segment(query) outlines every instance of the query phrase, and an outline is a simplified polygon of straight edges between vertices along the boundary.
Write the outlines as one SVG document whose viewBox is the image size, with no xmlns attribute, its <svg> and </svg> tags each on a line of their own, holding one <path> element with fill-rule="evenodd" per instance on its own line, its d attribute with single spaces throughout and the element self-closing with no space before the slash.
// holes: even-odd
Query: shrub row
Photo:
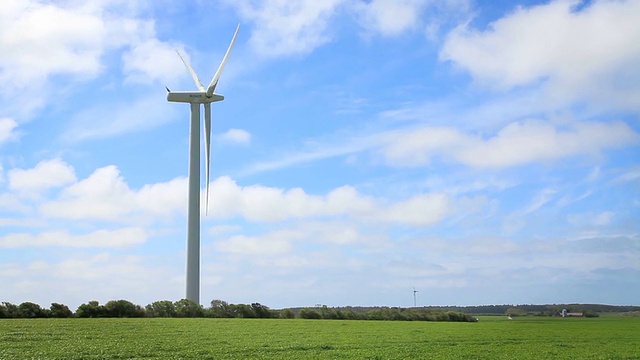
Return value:
<svg viewBox="0 0 640 360">
<path fill-rule="evenodd" d="M 206 308 L 187 299 L 183 299 L 175 302 L 165 300 L 157 301 L 142 307 L 125 300 L 112 300 L 103 305 L 96 301 L 90 301 L 81 305 L 73 312 L 64 304 L 52 303 L 48 309 L 31 302 L 26 302 L 16 305 L 6 302 L 0 303 L 0 318 L 66 318 L 70 317 L 87 318 L 114 317 L 200 317 L 223 318 L 274 318 L 331 319 L 419 321 L 446 321 L 469 322 L 476 321 L 475 317 L 460 312 L 446 311 L 437 311 L 421 308 L 399 308 L 381 307 L 359 311 L 355 308 L 331 308 L 324 306 L 313 308 L 275 310 L 259 303 L 245 304 L 230 304 L 221 300 L 215 300 L 211 301 L 210 307 Z"/>
<path fill-rule="evenodd" d="M 300 310 L 298 314 L 300 318 L 311 319 L 337 319 L 370 320 L 420 321 L 442 321 L 465 322 L 474 322 L 478 320 L 473 316 L 459 312 L 447 311 L 438 311 L 421 308 L 380 307 L 364 310 L 349 308 L 330 308 L 325 306 L 314 308 L 304 308 Z"/>
</svg>

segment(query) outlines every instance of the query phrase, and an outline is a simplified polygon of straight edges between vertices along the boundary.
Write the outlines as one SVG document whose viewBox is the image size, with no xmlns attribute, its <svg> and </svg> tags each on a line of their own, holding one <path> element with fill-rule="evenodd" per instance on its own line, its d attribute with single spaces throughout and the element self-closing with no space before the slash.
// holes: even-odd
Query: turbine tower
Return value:
<svg viewBox="0 0 640 360">
<path fill-rule="evenodd" d="M 416 299 L 417 299 L 416 295 L 419 291 L 416 290 L 414 286 L 413 291 L 414 307 L 417 307 L 417 303 Z"/>
<path fill-rule="evenodd" d="M 200 303 L 200 117 L 200 106 L 204 105 L 205 178 L 206 184 L 205 210 L 208 211 L 210 164 L 211 109 L 211 103 L 224 100 L 224 96 L 214 93 L 221 73 L 235 42 L 239 29 L 238 25 L 228 48 L 208 87 L 204 87 L 193 69 L 178 52 L 178 55 L 191 75 L 198 90 L 194 91 L 170 91 L 167 87 L 167 101 L 172 102 L 190 103 L 191 114 L 189 143 L 188 192 L 187 237 L 186 282 L 186 299 L 193 301 L 198 304 Z"/>
</svg>

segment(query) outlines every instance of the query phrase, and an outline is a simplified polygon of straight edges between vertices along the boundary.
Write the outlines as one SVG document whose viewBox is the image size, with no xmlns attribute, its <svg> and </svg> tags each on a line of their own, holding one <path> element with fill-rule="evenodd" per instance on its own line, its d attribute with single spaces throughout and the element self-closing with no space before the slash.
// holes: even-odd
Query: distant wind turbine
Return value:
<svg viewBox="0 0 640 360">
<path fill-rule="evenodd" d="M 413 290 L 414 306 L 415 307 L 417 307 L 417 297 L 416 295 L 419 291 L 416 290 L 414 286 Z"/>
<path fill-rule="evenodd" d="M 167 101 L 172 102 L 178 102 L 189 103 L 191 110 L 188 175 L 188 201 L 186 279 L 186 298 L 200 304 L 200 137 L 200 105 L 204 105 L 205 176 L 206 186 L 205 211 L 208 212 L 210 163 L 211 113 L 211 103 L 224 100 L 224 96 L 214 93 L 222 71 L 235 42 L 239 29 L 238 25 L 228 48 L 208 87 L 204 87 L 194 70 L 178 51 L 178 55 L 191 75 L 198 90 L 194 91 L 172 91 L 167 88 Z"/>
</svg>

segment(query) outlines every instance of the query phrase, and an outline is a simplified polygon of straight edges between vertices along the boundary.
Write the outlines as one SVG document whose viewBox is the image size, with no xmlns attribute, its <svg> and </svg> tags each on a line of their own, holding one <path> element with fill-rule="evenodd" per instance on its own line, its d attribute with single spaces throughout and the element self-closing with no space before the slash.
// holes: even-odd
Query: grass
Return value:
<svg viewBox="0 0 640 360">
<path fill-rule="evenodd" d="M 640 318 L 563 319 L 540 317 L 517 318 L 508 321 L 505 317 L 484 317 L 477 323 L 310 320 L 242 319 L 14 319 L 0 320 L 0 359 L 259 359 L 549 359 L 640 359 Z"/>
</svg>

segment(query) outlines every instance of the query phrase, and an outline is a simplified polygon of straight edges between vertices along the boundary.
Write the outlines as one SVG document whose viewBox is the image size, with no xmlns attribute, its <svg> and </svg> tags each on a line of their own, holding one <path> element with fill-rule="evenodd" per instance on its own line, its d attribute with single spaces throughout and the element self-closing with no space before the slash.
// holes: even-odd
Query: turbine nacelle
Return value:
<svg viewBox="0 0 640 360">
<path fill-rule="evenodd" d="M 167 100 L 170 102 L 197 103 L 201 103 L 203 104 L 221 101 L 224 100 L 224 96 L 217 94 L 213 94 L 211 97 L 207 96 L 206 92 L 198 91 L 169 91 L 167 95 Z"/>
</svg>

